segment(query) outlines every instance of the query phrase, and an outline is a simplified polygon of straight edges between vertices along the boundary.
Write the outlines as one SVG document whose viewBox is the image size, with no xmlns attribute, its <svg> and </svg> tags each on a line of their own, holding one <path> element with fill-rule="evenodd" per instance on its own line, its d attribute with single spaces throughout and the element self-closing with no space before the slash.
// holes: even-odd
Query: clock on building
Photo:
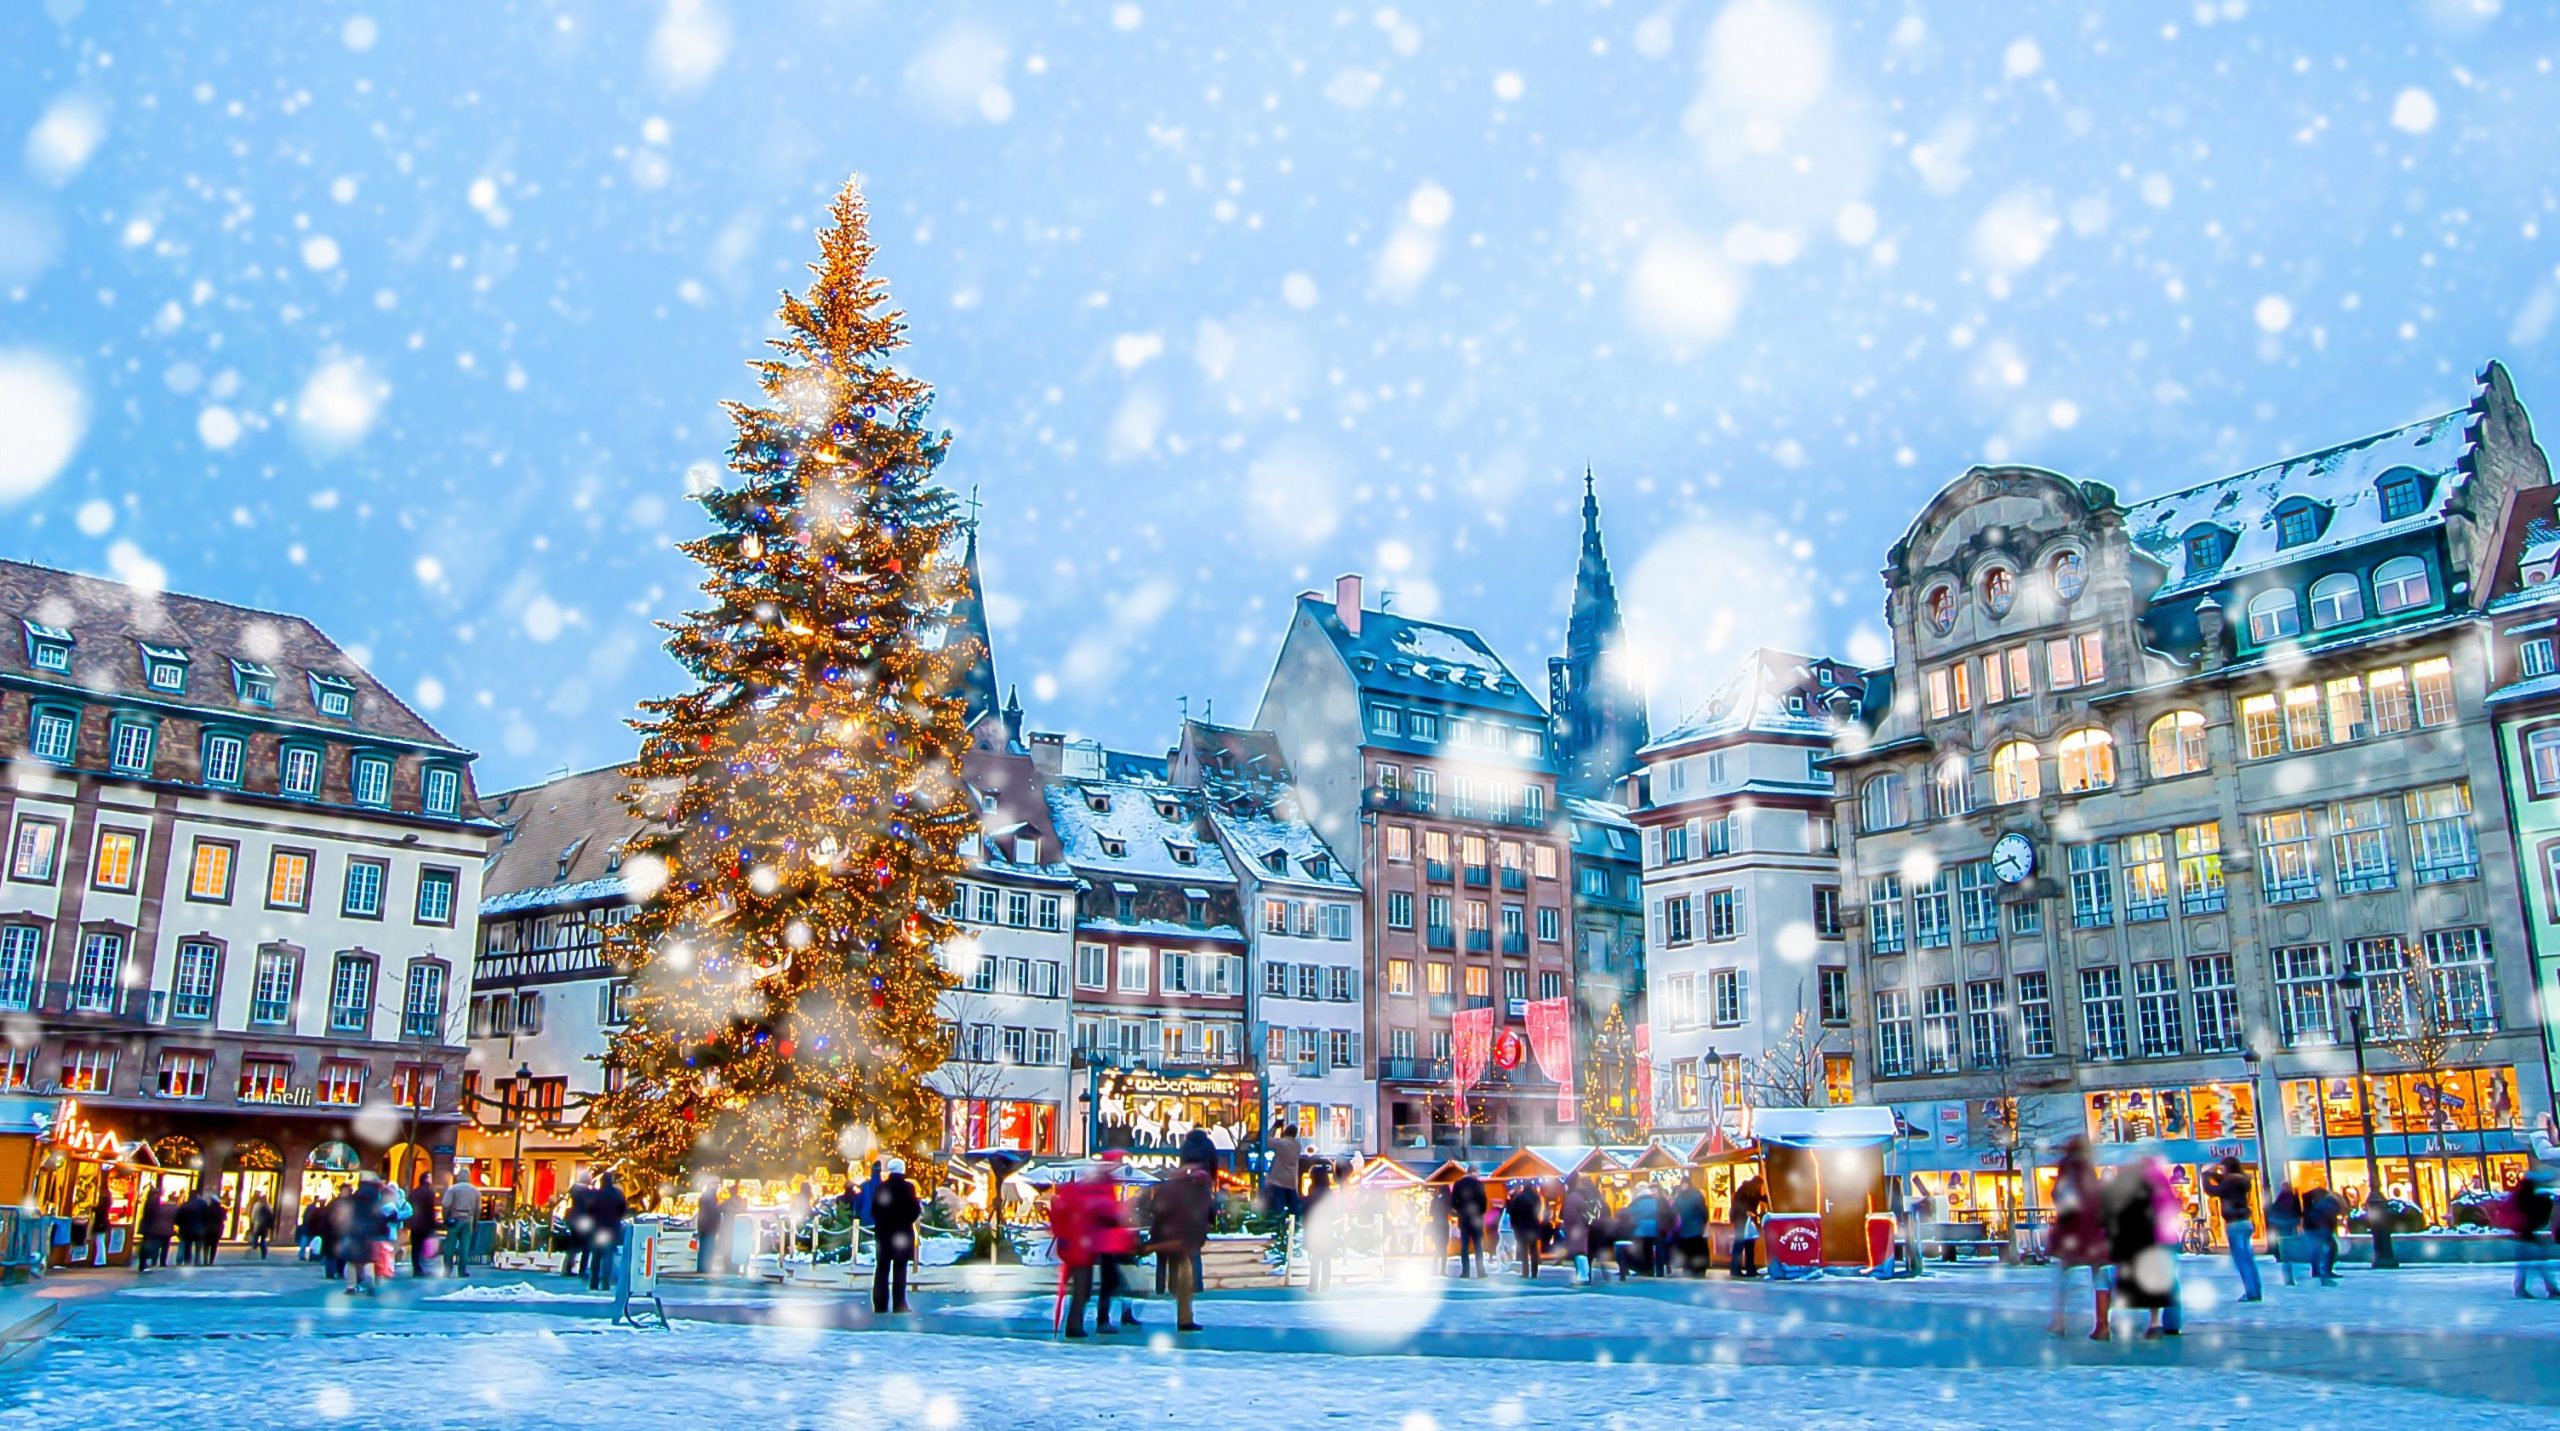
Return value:
<svg viewBox="0 0 2560 1431">
<path fill-rule="evenodd" d="M 1990 857 L 1993 872 L 2003 883 L 2016 884 L 2025 880 L 2035 867 L 2035 846 L 2023 833 L 2011 832 L 2001 836 L 1993 845 Z"/>
</svg>

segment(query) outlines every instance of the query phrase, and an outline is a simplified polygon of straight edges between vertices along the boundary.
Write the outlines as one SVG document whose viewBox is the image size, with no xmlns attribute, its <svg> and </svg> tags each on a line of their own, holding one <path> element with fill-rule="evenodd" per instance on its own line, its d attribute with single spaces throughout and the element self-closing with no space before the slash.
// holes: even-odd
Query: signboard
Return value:
<svg viewBox="0 0 2560 1431">
<path fill-rule="evenodd" d="M 624 1222 L 617 1275 L 616 1321 L 668 1329 L 669 1324 L 656 1291 L 663 1226 L 658 1220 Z M 651 1310 L 646 1314 L 636 1314 L 631 1305 L 635 1299 L 646 1299 Z"/>
<path fill-rule="evenodd" d="M 1935 1107 L 1936 1141 L 1939 1148 L 1951 1150 L 1962 1149 L 1967 1143 L 1966 1106 L 1960 1101 L 1938 1103 Z"/>
<path fill-rule="evenodd" d="M 1493 1060 L 1497 1068 L 1507 1072 L 1519 1067 L 1525 1055 L 1525 1043 L 1517 1032 L 1506 1027 L 1496 1037 L 1493 1047 Z"/>
<path fill-rule="evenodd" d="M 1259 1084 L 1250 1072 L 1175 1074 L 1112 1069 L 1098 1073 L 1096 1091 L 1101 1149 L 1175 1151 L 1194 1128 L 1206 1131 L 1217 1150 L 1227 1154 L 1257 1143 L 1260 1125 Z"/>
</svg>

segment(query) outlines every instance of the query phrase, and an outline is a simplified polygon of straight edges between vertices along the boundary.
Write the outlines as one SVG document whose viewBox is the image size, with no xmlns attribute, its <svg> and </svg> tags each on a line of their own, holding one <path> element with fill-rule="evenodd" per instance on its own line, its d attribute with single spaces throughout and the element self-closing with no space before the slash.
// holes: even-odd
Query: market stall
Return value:
<svg viewBox="0 0 2560 1431">
<path fill-rule="evenodd" d="M 1888 1208 L 1886 1157 L 1898 1128 L 1891 1110 L 1867 1105 L 1803 1109 L 1769 1109 L 1756 1115 L 1754 1130 L 1762 1149 L 1770 1204 L 1765 1226 L 1773 1277 L 1813 1275 L 1825 1267 L 1877 1268 L 1891 1257 L 1896 1223 Z"/>
<path fill-rule="evenodd" d="M 35 1207 L 44 1214 L 64 1220 L 65 1234 L 51 1250 L 54 1265 L 126 1265 L 133 1255 L 134 1228 L 146 1184 L 161 1173 L 157 1157 L 147 1144 L 131 1142 L 91 1120 L 75 1102 L 65 1099 L 38 1135 Z"/>
</svg>

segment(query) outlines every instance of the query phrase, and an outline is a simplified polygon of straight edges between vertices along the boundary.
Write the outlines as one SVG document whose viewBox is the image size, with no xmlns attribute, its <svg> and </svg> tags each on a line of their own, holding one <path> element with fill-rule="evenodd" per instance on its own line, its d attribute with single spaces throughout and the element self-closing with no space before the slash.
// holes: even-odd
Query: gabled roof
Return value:
<svg viewBox="0 0 2560 1431">
<path fill-rule="evenodd" d="M 1300 597 L 1300 609 L 1324 632 L 1363 691 L 1396 699 L 1474 707 L 1545 723 L 1544 707 L 1477 632 L 1381 610 L 1362 610 L 1357 635 L 1345 628 L 1332 602 L 1309 593 Z"/>
<path fill-rule="evenodd" d="M 1250 815 L 1211 809 L 1210 820 L 1221 841 L 1237 863 L 1250 870 L 1258 881 L 1285 883 L 1307 888 L 1354 892 L 1360 887 L 1319 834 L 1303 820 L 1270 814 Z M 1267 858 L 1276 852 L 1283 858 L 1284 870 L 1275 873 L 1269 866 Z M 1321 878 L 1312 872 L 1319 861 L 1326 872 Z"/>
<path fill-rule="evenodd" d="M 1648 743 L 1638 754 L 1650 755 L 1701 742 L 1752 735 L 1778 736 L 1828 742 L 1833 729 L 1822 708 L 1822 694 L 1833 687 L 1860 685 L 1860 675 L 1844 662 L 1764 648 L 1749 653 L 1737 671 L 1720 684 L 1688 718 Z M 1802 711 L 1790 708 L 1790 697 L 1800 700 Z M 1827 684 L 1821 673 L 1830 672 Z"/>
<path fill-rule="evenodd" d="M 1139 877 L 1197 885 L 1232 884 L 1235 878 L 1217 841 L 1198 830 L 1186 792 L 1162 784 L 1101 780 L 1056 780 L 1043 787 L 1052 823 L 1064 849 L 1064 860 L 1080 873 L 1099 880 Z M 1172 851 L 1177 845 L 1194 851 L 1192 863 L 1178 862 Z M 1104 841 L 1117 841 L 1119 854 L 1108 853 Z M 1169 818 L 1158 807 L 1168 804 L 1175 813 Z"/>
<path fill-rule="evenodd" d="M 2342 445 L 2299 456 L 2129 505 L 2124 516 L 2133 546 L 2166 568 L 2167 576 L 2153 596 L 2168 596 L 2385 536 L 2439 526 L 2461 482 L 2457 478 L 2473 443 L 2472 411 L 2465 407 Z M 2377 480 L 2397 467 L 2410 469 L 2429 482 L 2429 498 L 2412 515 L 2385 522 Z M 2328 510 L 2327 525 L 2312 542 L 2278 548 L 2276 510 L 2298 499 L 2306 499 Z M 2214 571 L 2188 572 L 2185 539 L 2199 525 L 2213 525 L 2233 534 L 2226 559 Z"/>
<path fill-rule="evenodd" d="M 124 584 L 23 562 L 0 560 L 0 609 L 34 629 L 65 633 L 75 645 L 71 675 L 36 668 L 26 639 L 0 640 L 0 672 L 56 684 L 75 684 L 86 691 L 349 732 L 465 755 L 306 618 L 173 593 L 149 593 Z M 192 671 L 183 695 L 155 691 L 148 686 L 141 647 L 145 645 L 186 652 Z M 272 706 L 243 700 L 236 688 L 230 660 L 266 666 L 276 673 Z M 352 696 L 348 717 L 324 716 L 315 705 L 309 676 L 338 677 Z"/>
<path fill-rule="evenodd" d="M 484 809 L 504 830 L 497 851 L 484 876 L 482 914 L 493 915 L 540 907 L 622 898 L 626 893 L 619 871 L 622 846 L 646 828 L 620 800 L 635 784 L 629 767 L 610 766 L 556 778 L 542 784 L 484 797 Z"/>
<path fill-rule="evenodd" d="M 1577 860 L 1639 861 L 1641 850 L 1639 831 L 1626 810 L 1605 801 L 1580 797 L 1567 797 L 1561 802 L 1570 820 L 1573 851 Z"/>
</svg>

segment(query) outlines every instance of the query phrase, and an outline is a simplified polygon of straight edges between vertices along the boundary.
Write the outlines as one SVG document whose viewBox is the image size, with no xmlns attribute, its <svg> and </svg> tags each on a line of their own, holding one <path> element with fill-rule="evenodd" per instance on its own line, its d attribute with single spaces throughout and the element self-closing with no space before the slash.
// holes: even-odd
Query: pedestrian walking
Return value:
<svg viewBox="0 0 2560 1431">
<path fill-rule="evenodd" d="M 1592 1280 L 1592 1261 L 1593 1232 L 1599 1213 L 1597 1194 L 1586 1179 L 1576 1179 L 1568 1188 L 1563 1198 L 1559 1215 L 1559 1253 L 1571 1261 L 1573 1285 L 1588 1285 Z"/>
<path fill-rule="evenodd" d="M 2302 1200 L 2304 1230 L 2310 1256 L 2310 1273 L 2323 1286 L 2337 1286 L 2336 1268 L 2339 1251 L 2339 1230 L 2346 1213 L 2345 1203 L 2335 1192 L 2325 1187 L 2315 1187 Z"/>
<path fill-rule="evenodd" d="M 444 1225 L 443 1262 L 450 1275 L 467 1278 L 469 1262 L 474 1251 L 477 1238 L 476 1230 L 482 1207 L 482 1195 L 477 1185 L 469 1179 L 457 1176 L 448 1183 L 440 1207 Z"/>
<path fill-rule="evenodd" d="M 1518 1255 L 1522 1278 L 1533 1281 L 1539 1276 L 1544 1207 L 1542 1196 L 1533 1181 L 1524 1179 L 1514 1183 L 1504 1205 L 1504 1213 L 1509 1223 Z"/>
<path fill-rule="evenodd" d="M 1488 1276 L 1489 1272 L 1485 1265 L 1485 1221 L 1487 1198 L 1483 1181 L 1470 1171 L 1463 1174 L 1451 1188 L 1449 1196 L 1449 1213 L 1456 1226 L 1461 1279 Z"/>
<path fill-rule="evenodd" d="M 2182 1325 L 2176 1258 L 2184 1238 L 2184 1210 L 2164 1160 L 2153 1155 L 2121 1169 L 2103 1191 L 2116 1296 L 2122 1306 L 2150 1313 L 2145 1338 L 2179 1335 Z"/>
<path fill-rule="evenodd" d="M 415 1185 L 408 1195 L 412 1213 L 406 1225 L 413 1277 L 424 1278 L 427 1274 L 427 1262 L 431 1254 L 430 1249 L 439 1229 L 439 1197 L 433 1184 L 431 1169 L 422 1168 Z"/>
<path fill-rule="evenodd" d="M 883 1180 L 871 1203 L 876 1236 L 872 1298 L 874 1314 L 908 1314 L 908 1282 L 916 1251 L 915 1230 L 921 1215 L 921 1202 L 906 1175 L 904 1160 L 892 1156 L 883 1162 Z"/>
<path fill-rule="evenodd" d="M 1635 1262 L 1646 1276 L 1659 1277 L 1666 1273 L 1671 1241 L 1664 1228 L 1666 1208 L 1658 1189 L 1648 1185 L 1639 1190 L 1631 1200 L 1627 1209 L 1628 1231 Z"/>
<path fill-rule="evenodd" d="M 1763 1179 L 1756 1173 L 1735 1189 L 1730 1202 L 1732 1244 L 1729 1262 L 1730 1274 L 1738 1278 L 1755 1278 L 1761 1275 L 1759 1252 L 1768 1200 Z"/>
<path fill-rule="evenodd" d="M 2516 1241 L 2512 1296 L 2530 1300 L 2529 1274 L 2538 1273 L 2547 1297 L 2560 1301 L 2560 1281 L 2556 1281 L 2551 1267 L 2552 1239 L 2550 1231 L 2554 1217 L 2553 1174 L 2536 1166 L 2522 1176 L 2499 1207 L 2499 1221 Z"/>
<path fill-rule="evenodd" d="M 1302 1245 L 1309 1268 L 1309 1293 L 1318 1295 L 1328 1290 L 1334 1254 L 1344 1216 L 1343 1208 L 1335 1205 L 1333 1165 L 1318 1158 L 1309 1171 L 1300 1224 Z M 1169 1285 L 1161 1253 L 1157 1257 L 1157 1290 L 1167 1291 Z M 1149 1198 L 1150 1228 L 1152 1232 L 1154 1195 Z M 1160 1196 L 1162 1184 L 1151 1192 Z"/>
<path fill-rule="evenodd" d="M 277 1216 L 263 1193 L 253 1195 L 248 1210 L 246 1227 L 249 1247 L 262 1261 L 268 1258 L 271 1239 Z"/>
<path fill-rule="evenodd" d="M 298 1209 L 295 1234 L 298 1260 L 321 1260 L 323 1256 L 322 1244 L 326 1235 L 330 1200 L 324 1193 L 303 1198 Z"/>
<path fill-rule="evenodd" d="M 590 1169 L 580 1168 L 573 1179 L 566 1199 L 564 1253 L 561 1270 L 564 1276 L 578 1276 L 584 1271 L 594 1228 L 591 1204 L 593 1195 Z"/>
<path fill-rule="evenodd" d="M 1672 1201 L 1673 1237 L 1680 1265 L 1689 1275 L 1702 1277 L 1711 1264 L 1711 1251 L 1707 1237 L 1707 1207 L 1703 1193 L 1693 1184 L 1684 1182 Z"/>
<path fill-rule="evenodd" d="M 136 1264 L 138 1273 L 147 1273 L 155 1267 L 166 1269 L 169 1245 L 177 1226 L 177 1207 L 163 1196 L 160 1188 L 155 1181 L 146 1193 L 138 1221 L 141 1244 Z"/>
<path fill-rule="evenodd" d="M 1298 1215 L 1300 1200 L 1301 1150 L 1293 1129 L 1284 1124 L 1271 1143 L 1262 1185 L 1265 1211 L 1277 1216 L 1290 1217 Z"/>
<path fill-rule="evenodd" d="M 180 1235 L 189 1239 L 193 1246 L 192 1262 L 207 1266 L 214 1264 L 225 1217 L 225 1211 L 212 1189 L 199 1186 L 181 1208 Z"/>
<path fill-rule="evenodd" d="M 344 1230 L 338 1245 L 338 1261 L 348 1272 L 347 1295 L 378 1295 L 379 1282 L 388 1272 L 377 1264 L 377 1251 L 387 1249 L 385 1198 L 391 1191 L 378 1174 L 368 1170 L 361 1174 L 355 1186 L 336 1200 Z"/>
<path fill-rule="evenodd" d="M 2269 1203 L 2267 1211 L 2269 1227 L 2285 1285 L 2296 1287 L 2295 1264 L 2309 1262 L 2305 1247 L 2302 1197 L 2286 1182 Z"/>
<path fill-rule="evenodd" d="M 1193 1302 L 1199 1288 L 1199 1255 L 1204 1247 L 1212 1215 L 1214 1187 L 1209 1170 L 1196 1163 L 1186 1162 L 1157 1187 L 1149 1245 L 1162 1264 L 1170 1266 L 1170 1291 L 1175 1304 L 1177 1332 L 1201 1331 L 1194 1317 Z"/>
<path fill-rule="evenodd" d="M 353 1199 L 354 1189 L 348 1189 L 332 1198 L 326 1205 L 319 1241 L 325 1278 L 334 1284 L 345 1275 L 347 1251 L 356 1233 L 356 1204 Z M 370 1249 L 364 1253 L 369 1263 Z"/>
<path fill-rule="evenodd" d="M 2262 1302 L 2262 1287 L 2255 1254 L 2255 1222 L 2251 1179 L 2237 1157 L 2227 1156 L 2207 1171 L 2202 1182 L 2202 1192 L 2216 1200 L 2225 1228 L 2229 1253 L 2243 1288 L 2242 1302 Z"/>
<path fill-rule="evenodd" d="M 725 1258 L 721 1256 L 721 1240 L 725 1230 L 726 1211 L 720 1183 L 713 1178 L 698 1196 L 698 1211 L 696 1221 L 696 1274 L 710 1276 L 717 1266 L 725 1274 Z"/>
<path fill-rule="evenodd" d="M 586 1259 L 587 1285 L 590 1291 L 611 1290 L 615 1285 L 616 1262 L 622 1238 L 623 1220 L 630 1207 L 614 1172 L 606 1171 L 589 1194 L 589 1216 L 591 1228 Z"/>
<path fill-rule="evenodd" d="M 1084 1311 L 1099 1282 L 1099 1299 L 1093 1330 L 1104 1335 L 1114 1334 L 1113 1301 L 1121 1299 L 1118 1327 L 1135 1327 L 1136 1319 L 1127 1303 L 1121 1281 L 1122 1263 L 1134 1244 L 1116 1192 L 1122 1152 L 1110 1149 L 1081 1177 L 1052 1194 L 1051 1229 L 1066 1276 L 1067 1303 L 1062 1317 L 1062 1335 L 1079 1340 L 1085 1336 Z"/>
<path fill-rule="evenodd" d="M 2065 1303 L 2076 1272 L 2087 1268 L 2095 1306 L 2094 1340 L 2110 1340 L 2113 1285 L 2110 1241 L 2100 1183 L 2088 1138 L 2076 1134 L 2066 1141 L 2055 1184 L 2055 1216 L 2048 1249 L 2059 1269 L 2048 1331 L 2053 1337 L 2066 1335 Z"/>
</svg>

